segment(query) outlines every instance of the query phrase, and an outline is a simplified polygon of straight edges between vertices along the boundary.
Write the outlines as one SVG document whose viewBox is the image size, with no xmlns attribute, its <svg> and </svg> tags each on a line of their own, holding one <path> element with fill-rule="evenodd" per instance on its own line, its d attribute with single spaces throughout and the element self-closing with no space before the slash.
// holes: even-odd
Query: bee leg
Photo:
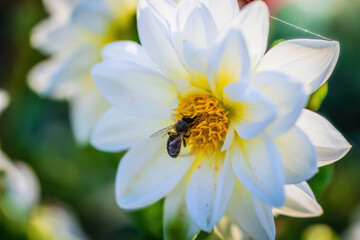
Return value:
<svg viewBox="0 0 360 240">
<path fill-rule="evenodd" d="M 185 148 L 186 146 L 186 141 L 184 137 L 183 139 L 183 144 Z"/>
<path fill-rule="evenodd" d="M 184 138 L 189 138 L 190 137 L 190 133 L 189 135 L 184 135 Z"/>
</svg>

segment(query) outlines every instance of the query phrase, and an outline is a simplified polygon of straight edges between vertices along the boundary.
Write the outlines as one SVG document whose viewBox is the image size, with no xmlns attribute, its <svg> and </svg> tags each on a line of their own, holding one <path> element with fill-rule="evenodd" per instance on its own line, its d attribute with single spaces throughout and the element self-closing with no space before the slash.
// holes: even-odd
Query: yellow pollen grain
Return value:
<svg viewBox="0 0 360 240">
<path fill-rule="evenodd" d="M 186 139 L 187 145 L 191 146 L 190 152 L 202 151 L 206 155 L 210 155 L 216 152 L 219 147 L 224 142 L 226 134 L 228 130 L 228 113 L 217 99 L 208 95 L 195 94 L 184 98 L 180 98 L 178 108 L 174 109 L 177 113 L 173 115 L 182 120 L 183 117 L 195 118 L 195 120 L 187 134 L 190 137 Z"/>
</svg>

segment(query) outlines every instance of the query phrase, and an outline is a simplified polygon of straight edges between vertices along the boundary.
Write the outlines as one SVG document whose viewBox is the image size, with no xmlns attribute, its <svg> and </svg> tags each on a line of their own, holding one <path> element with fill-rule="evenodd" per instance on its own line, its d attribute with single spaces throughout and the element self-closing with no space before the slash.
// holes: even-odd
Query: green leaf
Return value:
<svg viewBox="0 0 360 240">
<path fill-rule="evenodd" d="M 308 182 L 316 197 L 317 196 L 318 197 L 324 193 L 324 192 L 331 182 L 334 170 L 334 166 L 333 165 L 329 165 L 327 166 L 326 166 L 319 168 L 319 172 L 309 181 Z"/>
<path fill-rule="evenodd" d="M 203 231 L 197 236 L 196 240 L 222 240 L 217 234 L 213 232 L 212 233 L 208 233 Z"/>
<path fill-rule="evenodd" d="M 322 103 L 327 95 L 328 89 L 328 83 L 325 83 L 316 91 L 311 95 L 307 106 L 308 109 L 313 111 L 317 111 L 320 107 Z"/>
<path fill-rule="evenodd" d="M 285 41 L 285 39 L 278 39 L 274 41 L 273 42 L 270 47 L 271 48 L 278 44 L 279 43 Z"/>
<path fill-rule="evenodd" d="M 193 237 L 189 238 L 188 234 L 189 230 L 186 222 L 181 218 L 174 218 L 166 224 L 165 229 L 165 233 L 164 233 L 166 237 L 165 239 L 173 240 L 178 239 L 182 239 L 184 240 L 189 239 L 193 239 Z"/>
<path fill-rule="evenodd" d="M 163 204 L 164 202 L 165 201 L 161 200 L 147 207 L 137 211 L 131 212 L 128 214 L 136 225 L 136 228 L 143 233 L 146 237 L 146 239 L 161 239 L 163 234 L 162 226 L 163 226 L 162 222 L 163 216 Z"/>
</svg>

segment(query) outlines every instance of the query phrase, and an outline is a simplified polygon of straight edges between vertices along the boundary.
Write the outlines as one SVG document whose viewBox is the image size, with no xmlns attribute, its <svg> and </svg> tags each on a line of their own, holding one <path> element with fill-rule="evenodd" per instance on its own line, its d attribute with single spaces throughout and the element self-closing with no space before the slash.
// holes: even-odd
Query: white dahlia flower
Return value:
<svg viewBox="0 0 360 240">
<path fill-rule="evenodd" d="M 104 114 L 95 127 L 91 138 L 92 144 L 100 150 L 113 151 L 129 150 L 120 162 L 116 179 L 116 201 L 122 209 L 137 209 L 151 204 L 165 197 L 164 214 L 164 236 L 168 239 L 191 239 L 201 230 L 210 232 L 226 212 L 246 234 L 255 239 L 275 239 L 273 212 L 295 216 L 309 216 L 321 214 L 321 209 L 305 181 L 317 172 L 317 168 L 342 158 L 350 148 L 349 143 L 327 120 L 315 113 L 304 109 L 309 95 L 327 81 L 335 66 L 339 53 L 339 43 L 333 41 L 298 39 L 281 42 L 267 52 L 269 14 L 265 3 L 259 0 L 249 4 L 240 10 L 236 0 L 184 0 L 176 5 L 172 1 L 154 0 L 141 0 L 137 13 L 138 29 L 141 45 L 131 42 L 117 42 L 107 45 L 103 50 L 104 61 L 94 66 L 92 76 L 99 90 L 113 107 Z M 167 130 L 169 139 L 151 136 L 154 132 L 174 124 L 176 128 Z M 177 153 L 182 144 L 182 152 Z"/>
<path fill-rule="evenodd" d="M 40 196 L 40 189 L 38 180 L 36 175 L 30 167 L 24 162 L 19 161 L 12 163 L 6 155 L 0 150 L 0 173 L 5 175 L 2 179 L 1 183 L 3 187 L 2 191 L 0 195 L 0 204 L 1 210 L 5 216 L 13 220 L 21 222 L 26 222 L 32 210 L 38 205 Z"/>
<path fill-rule="evenodd" d="M 107 103 L 98 92 L 90 77 L 90 70 L 93 65 L 101 60 L 101 48 L 106 44 L 116 40 L 127 39 L 133 25 L 132 20 L 135 15 L 137 0 L 43 0 L 50 17 L 37 25 L 32 32 L 31 39 L 32 45 L 50 57 L 36 66 L 30 71 L 28 82 L 30 87 L 41 95 L 69 101 L 71 123 L 75 138 L 80 144 L 84 144 L 88 141 L 91 130 L 96 121 L 109 107 Z"/>
<path fill-rule="evenodd" d="M 28 225 L 27 235 L 30 240 L 46 239 L 63 240 L 87 240 L 88 238 L 82 229 L 77 219 L 74 215 L 72 211 L 65 206 L 59 204 L 49 203 L 45 203 L 36 208 L 33 212 L 29 221 L 29 227 Z"/>
</svg>

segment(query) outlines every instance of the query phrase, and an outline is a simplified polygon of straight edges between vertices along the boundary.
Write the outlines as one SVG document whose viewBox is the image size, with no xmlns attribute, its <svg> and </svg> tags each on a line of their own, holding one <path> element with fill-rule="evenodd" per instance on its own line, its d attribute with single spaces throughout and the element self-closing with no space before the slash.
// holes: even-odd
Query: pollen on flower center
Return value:
<svg viewBox="0 0 360 240">
<path fill-rule="evenodd" d="M 209 155 L 215 152 L 219 148 L 220 144 L 224 142 L 226 134 L 228 130 L 228 113 L 217 99 L 211 96 L 196 94 L 184 98 L 180 98 L 178 108 L 174 109 L 177 113 L 175 115 L 178 119 L 182 119 L 184 117 L 195 118 L 195 120 L 187 134 L 189 136 L 186 140 L 187 145 L 191 147 L 190 152 L 202 151 L 204 154 Z"/>
</svg>

